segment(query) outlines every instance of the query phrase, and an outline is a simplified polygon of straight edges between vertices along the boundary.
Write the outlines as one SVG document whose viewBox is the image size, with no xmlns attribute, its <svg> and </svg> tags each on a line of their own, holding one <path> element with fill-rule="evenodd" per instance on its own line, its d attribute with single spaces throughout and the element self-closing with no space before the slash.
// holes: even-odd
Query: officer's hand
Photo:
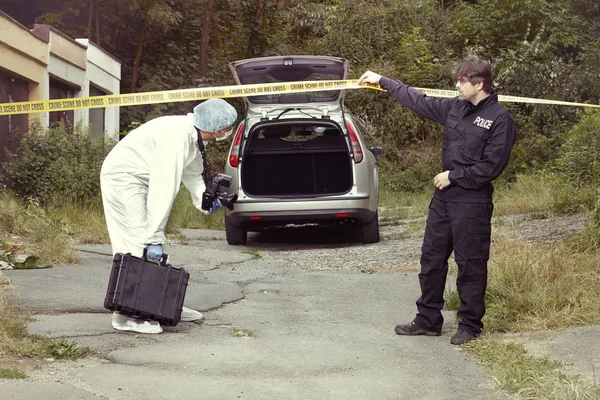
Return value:
<svg viewBox="0 0 600 400">
<path fill-rule="evenodd" d="M 450 186 L 451 183 L 449 179 L 449 172 L 451 171 L 445 171 L 435 176 L 433 181 L 434 185 L 437 189 L 442 190 L 449 186 Z"/>
<path fill-rule="evenodd" d="M 218 198 L 214 200 L 211 207 L 209 209 L 209 214 L 210 214 L 215 211 L 221 207 L 222 207 L 222 202 Z"/>
<path fill-rule="evenodd" d="M 163 249 L 161 244 L 150 244 L 146 246 L 147 252 L 147 258 L 157 261 L 159 261 L 162 257 L 163 253 Z"/>
<path fill-rule="evenodd" d="M 371 71 L 367 71 L 359 78 L 358 83 L 360 85 L 366 83 L 378 84 L 381 78 L 381 75 Z"/>
</svg>

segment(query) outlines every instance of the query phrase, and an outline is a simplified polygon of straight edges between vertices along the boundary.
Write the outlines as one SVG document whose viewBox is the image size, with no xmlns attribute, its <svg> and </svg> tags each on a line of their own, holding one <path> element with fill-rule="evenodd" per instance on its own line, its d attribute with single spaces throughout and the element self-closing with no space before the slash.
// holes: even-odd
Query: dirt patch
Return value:
<svg viewBox="0 0 600 400">
<path fill-rule="evenodd" d="M 520 235 L 524 238 L 531 241 L 550 242 L 554 242 L 572 234 L 582 230 L 585 226 L 586 220 L 585 215 L 581 214 L 562 216 L 552 216 L 548 217 L 532 214 L 523 214 L 506 217 L 502 217 L 500 220 L 506 223 L 508 227 L 512 228 Z"/>
</svg>

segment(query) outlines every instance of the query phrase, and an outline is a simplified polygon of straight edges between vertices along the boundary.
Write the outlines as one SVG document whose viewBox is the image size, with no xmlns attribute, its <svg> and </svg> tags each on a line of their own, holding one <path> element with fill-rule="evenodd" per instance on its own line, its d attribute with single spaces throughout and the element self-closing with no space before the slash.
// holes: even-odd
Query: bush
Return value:
<svg viewBox="0 0 600 400">
<path fill-rule="evenodd" d="M 40 264 L 71 263 L 76 261 L 73 252 L 72 240 L 65 231 L 63 224 L 32 200 L 24 204 L 16 200 L 13 195 L 5 191 L 0 193 L 0 244 L 7 250 L 14 246 L 18 248 L 23 247 L 24 252 L 39 257 Z"/>
<path fill-rule="evenodd" d="M 13 153 L 7 151 L 7 160 L 2 166 L 1 176 L 3 183 L 19 197 L 23 200 L 34 198 L 44 206 L 52 202 L 61 202 L 68 201 L 78 204 L 86 204 L 99 202 L 100 186 L 99 176 L 102 163 L 112 146 L 104 137 L 94 137 L 90 130 L 77 126 L 73 134 L 68 133 L 64 125 L 45 130 L 37 123 L 31 127 L 29 133 L 23 139 L 17 152 Z"/>
<path fill-rule="evenodd" d="M 563 174 L 576 183 L 585 184 L 592 182 L 598 184 L 600 181 L 600 112 L 591 112 L 583 115 L 579 122 L 571 130 L 566 141 L 560 148 L 560 155 L 555 164 L 556 170 Z"/>
<path fill-rule="evenodd" d="M 380 165 L 379 167 L 381 187 L 385 190 L 395 192 L 402 192 L 419 193 L 425 191 L 429 192 L 433 191 L 433 178 L 442 171 L 441 162 L 441 144 L 434 143 L 433 145 L 425 145 L 413 146 L 403 149 L 401 154 L 387 155 L 379 159 Z"/>
</svg>

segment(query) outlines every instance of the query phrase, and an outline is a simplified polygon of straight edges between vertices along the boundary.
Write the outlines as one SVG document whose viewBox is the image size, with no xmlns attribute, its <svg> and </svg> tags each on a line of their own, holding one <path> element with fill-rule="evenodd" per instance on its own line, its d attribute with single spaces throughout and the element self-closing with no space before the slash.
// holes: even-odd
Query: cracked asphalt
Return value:
<svg viewBox="0 0 600 400">
<path fill-rule="evenodd" d="M 309 242 L 292 244 L 284 237 L 252 236 L 247 246 L 227 246 L 223 232 L 187 230 L 180 242 L 167 247 L 173 265 L 187 268 L 191 274 L 185 305 L 203 311 L 205 318 L 201 323 L 181 323 L 159 335 L 147 335 L 114 331 L 110 323 L 110 313 L 102 307 L 111 264 L 110 245 L 86 245 L 79 248 L 80 263 L 73 265 L 56 266 L 50 269 L 4 271 L 16 288 L 15 298 L 35 316 L 28 328 L 30 332 L 66 339 L 96 349 L 97 355 L 76 361 L 51 360 L 23 380 L 0 380 L 0 399 L 186 399 L 425 399 L 504 399 L 508 397 L 494 389 L 492 381 L 472 356 L 449 344 L 449 336 L 455 329 L 453 314 L 447 313 L 443 336 L 437 337 L 401 337 L 393 332 L 395 324 L 412 320 L 419 291 L 417 273 L 409 266 L 416 261 L 410 257 L 394 261 L 394 252 L 384 253 L 387 240 L 375 245 L 347 244 L 334 238 L 333 253 L 315 253 L 315 236 Z M 390 262 L 378 271 L 371 264 L 373 253 Z"/>
</svg>

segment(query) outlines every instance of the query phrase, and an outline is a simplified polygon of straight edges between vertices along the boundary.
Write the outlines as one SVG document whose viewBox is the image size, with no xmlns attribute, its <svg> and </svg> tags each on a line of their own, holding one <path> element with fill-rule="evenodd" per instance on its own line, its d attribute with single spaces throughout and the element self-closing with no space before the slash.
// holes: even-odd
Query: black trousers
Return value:
<svg viewBox="0 0 600 400">
<path fill-rule="evenodd" d="M 465 203 L 447 202 L 433 197 L 429 210 L 422 249 L 421 262 L 421 270 L 419 277 L 422 295 L 416 302 L 418 312 L 415 321 L 422 328 L 440 332 L 443 324 L 442 310 L 444 303 L 444 292 L 448 268 L 448 260 L 453 250 L 455 260 L 458 266 L 457 288 L 461 303 L 457 314 L 460 319 L 459 328 L 475 335 L 479 334 L 483 328 L 482 319 L 485 313 L 485 295 L 487 283 L 487 264 L 490 250 L 492 203 Z"/>
</svg>

